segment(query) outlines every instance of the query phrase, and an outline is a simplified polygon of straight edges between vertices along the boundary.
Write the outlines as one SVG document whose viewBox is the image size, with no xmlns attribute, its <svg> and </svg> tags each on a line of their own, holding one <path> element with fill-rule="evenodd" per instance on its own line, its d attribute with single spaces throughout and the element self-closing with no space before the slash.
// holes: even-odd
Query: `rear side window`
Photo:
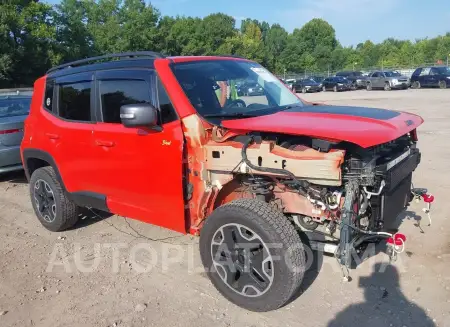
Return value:
<svg viewBox="0 0 450 327">
<path fill-rule="evenodd" d="M 124 105 L 146 103 L 151 104 L 150 86 L 146 81 L 142 80 L 99 80 L 99 90 L 101 101 L 101 105 L 103 117 L 103 122 L 110 123 L 121 123 L 120 114 L 120 107 Z"/>
<path fill-rule="evenodd" d="M 91 93 L 91 82 L 76 82 L 78 83 L 66 84 L 59 84 L 59 116 L 65 119 L 76 121 L 91 121 L 91 103 L 90 99 Z"/>
</svg>

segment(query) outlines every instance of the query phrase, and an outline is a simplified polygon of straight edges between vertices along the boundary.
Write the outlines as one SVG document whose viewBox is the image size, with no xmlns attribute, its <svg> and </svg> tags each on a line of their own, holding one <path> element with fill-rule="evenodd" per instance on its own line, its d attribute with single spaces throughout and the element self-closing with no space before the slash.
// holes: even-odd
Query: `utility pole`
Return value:
<svg viewBox="0 0 450 327">
<path fill-rule="evenodd" d="M 450 54 L 448 54 L 447 57 L 447 67 L 449 67 L 449 60 Z"/>
</svg>

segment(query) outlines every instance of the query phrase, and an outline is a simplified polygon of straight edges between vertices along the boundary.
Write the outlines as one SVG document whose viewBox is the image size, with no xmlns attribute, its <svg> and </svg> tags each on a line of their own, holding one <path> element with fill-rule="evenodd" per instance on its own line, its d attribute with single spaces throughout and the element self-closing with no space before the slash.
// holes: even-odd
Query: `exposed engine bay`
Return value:
<svg viewBox="0 0 450 327">
<path fill-rule="evenodd" d="M 213 137 L 214 142 L 209 142 L 204 146 L 206 161 L 205 166 L 207 174 L 202 178 L 210 185 L 219 189 L 229 187 L 216 201 L 220 202 L 239 197 L 255 197 L 278 207 L 300 229 L 312 240 L 326 242 L 336 245 L 336 255 L 343 265 L 350 266 L 350 252 L 365 242 L 375 241 L 396 233 L 398 229 L 396 219 L 413 198 L 412 187 L 412 173 L 418 165 L 421 157 L 416 145 L 417 138 L 415 130 L 390 142 L 368 148 L 363 148 L 354 144 L 333 140 L 327 140 L 266 133 L 256 133 L 244 135 L 230 135 L 220 132 L 215 129 Z"/>
</svg>

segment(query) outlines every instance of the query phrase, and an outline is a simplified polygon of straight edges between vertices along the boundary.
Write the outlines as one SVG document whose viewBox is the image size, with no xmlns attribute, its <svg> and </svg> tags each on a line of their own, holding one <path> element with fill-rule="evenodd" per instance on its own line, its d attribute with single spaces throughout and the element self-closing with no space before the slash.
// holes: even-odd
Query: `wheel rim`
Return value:
<svg viewBox="0 0 450 327">
<path fill-rule="evenodd" d="M 446 82 L 445 81 L 441 81 L 440 84 L 440 88 L 443 88 L 441 89 L 446 88 Z"/>
<path fill-rule="evenodd" d="M 211 254 L 214 267 L 222 280 L 230 289 L 243 296 L 248 297 L 256 297 L 260 296 L 269 290 L 273 282 L 274 274 L 274 268 L 273 259 L 266 245 L 259 235 L 249 228 L 241 224 L 231 223 L 220 227 L 214 234 L 211 244 Z"/>
<path fill-rule="evenodd" d="M 326 87 L 324 85 L 322 89 L 325 93 L 326 90 Z"/>
<path fill-rule="evenodd" d="M 53 191 L 47 182 L 41 179 L 40 179 L 35 182 L 34 187 L 34 197 L 36 205 L 38 211 L 41 216 L 46 222 L 51 223 L 55 220 L 56 216 L 56 203 L 54 193 Z"/>
<path fill-rule="evenodd" d="M 335 85 L 333 89 L 334 89 L 334 92 L 337 92 L 337 87 Z"/>
<path fill-rule="evenodd" d="M 386 91 L 390 89 L 390 86 L 387 84 L 385 84 L 385 88 L 384 88 Z"/>
<path fill-rule="evenodd" d="M 302 93 L 306 93 L 307 89 L 306 91 L 306 88 L 303 88 L 302 91 Z"/>
</svg>

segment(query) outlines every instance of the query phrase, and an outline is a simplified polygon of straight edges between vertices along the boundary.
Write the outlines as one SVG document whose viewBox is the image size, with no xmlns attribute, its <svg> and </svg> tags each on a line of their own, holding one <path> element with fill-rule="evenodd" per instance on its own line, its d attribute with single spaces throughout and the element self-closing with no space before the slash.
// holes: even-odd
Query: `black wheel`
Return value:
<svg viewBox="0 0 450 327">
<path fill-rule="evenodd" d="M 322 88 L 323 93 L 324 92 L 326 92 L 326 87 L 324 85 Z"/>
<path fill-rule="evenodd" d="M 386 82 L 384 86 L 384 90 L 386 91 L 390 91 L 391 90 L 391 86 L 390 86 L 389 82 Z"/>
<path fill-rule="evenodd" d="M 373 90 L 372 89 L 372 85 L 369 81 L 366 86 L 366 90 L 369 91 Z"/>
<path fill-rule="evenodd" d="M 305 254 L 302 242 L 294 227 L 282 213 L 268 203 L 253 199 L 238 199 L 216 209 L 207 220 L 201 231 L 200 240 L 200 252 L 202 261 L 213 284 L 220 293 L 229 300 L 239 306 L 252 311 L 268 311 L 276 309 L 284 305 L 288 302 L 300 285 L 303 278 L 305 267 Z"/>
<path fill-rule="evenodd" d="M 336 84 L 333 88 L 334 93 L 335 92 L 339 92 L 338 91 Z"/>
<path fill-rule="evenodd" d="M 439 82 L 439 87 L 442 89 L 446 89 L 447 87 L 447 82 L 444 80 L 443 80 Z"/>
<path fill-rule="evenodd" d="M 307 93 L 307 89 L 305 88 L 306 87 L 302 88 L 302 93 L 305 94 Z"/>
<path fill-rule="evenodd" d="M 419 81 L 414 81 L 412 85 L 412 88 L 415 89 L 420 89 L 421 87 L 421 85 Z"/>
<path fill-rule="evenodd" d="M 67 198 L 65 193 L 56 176 L 52 167 L 43 167 L 34 171 L 30 179 L 30 191 L 33 208 L 41 224 L 47 229 L 55 232 L 62 231 L 71 227 L 78 221 L 79 215 L 79 207 Z"/>
</svg>

